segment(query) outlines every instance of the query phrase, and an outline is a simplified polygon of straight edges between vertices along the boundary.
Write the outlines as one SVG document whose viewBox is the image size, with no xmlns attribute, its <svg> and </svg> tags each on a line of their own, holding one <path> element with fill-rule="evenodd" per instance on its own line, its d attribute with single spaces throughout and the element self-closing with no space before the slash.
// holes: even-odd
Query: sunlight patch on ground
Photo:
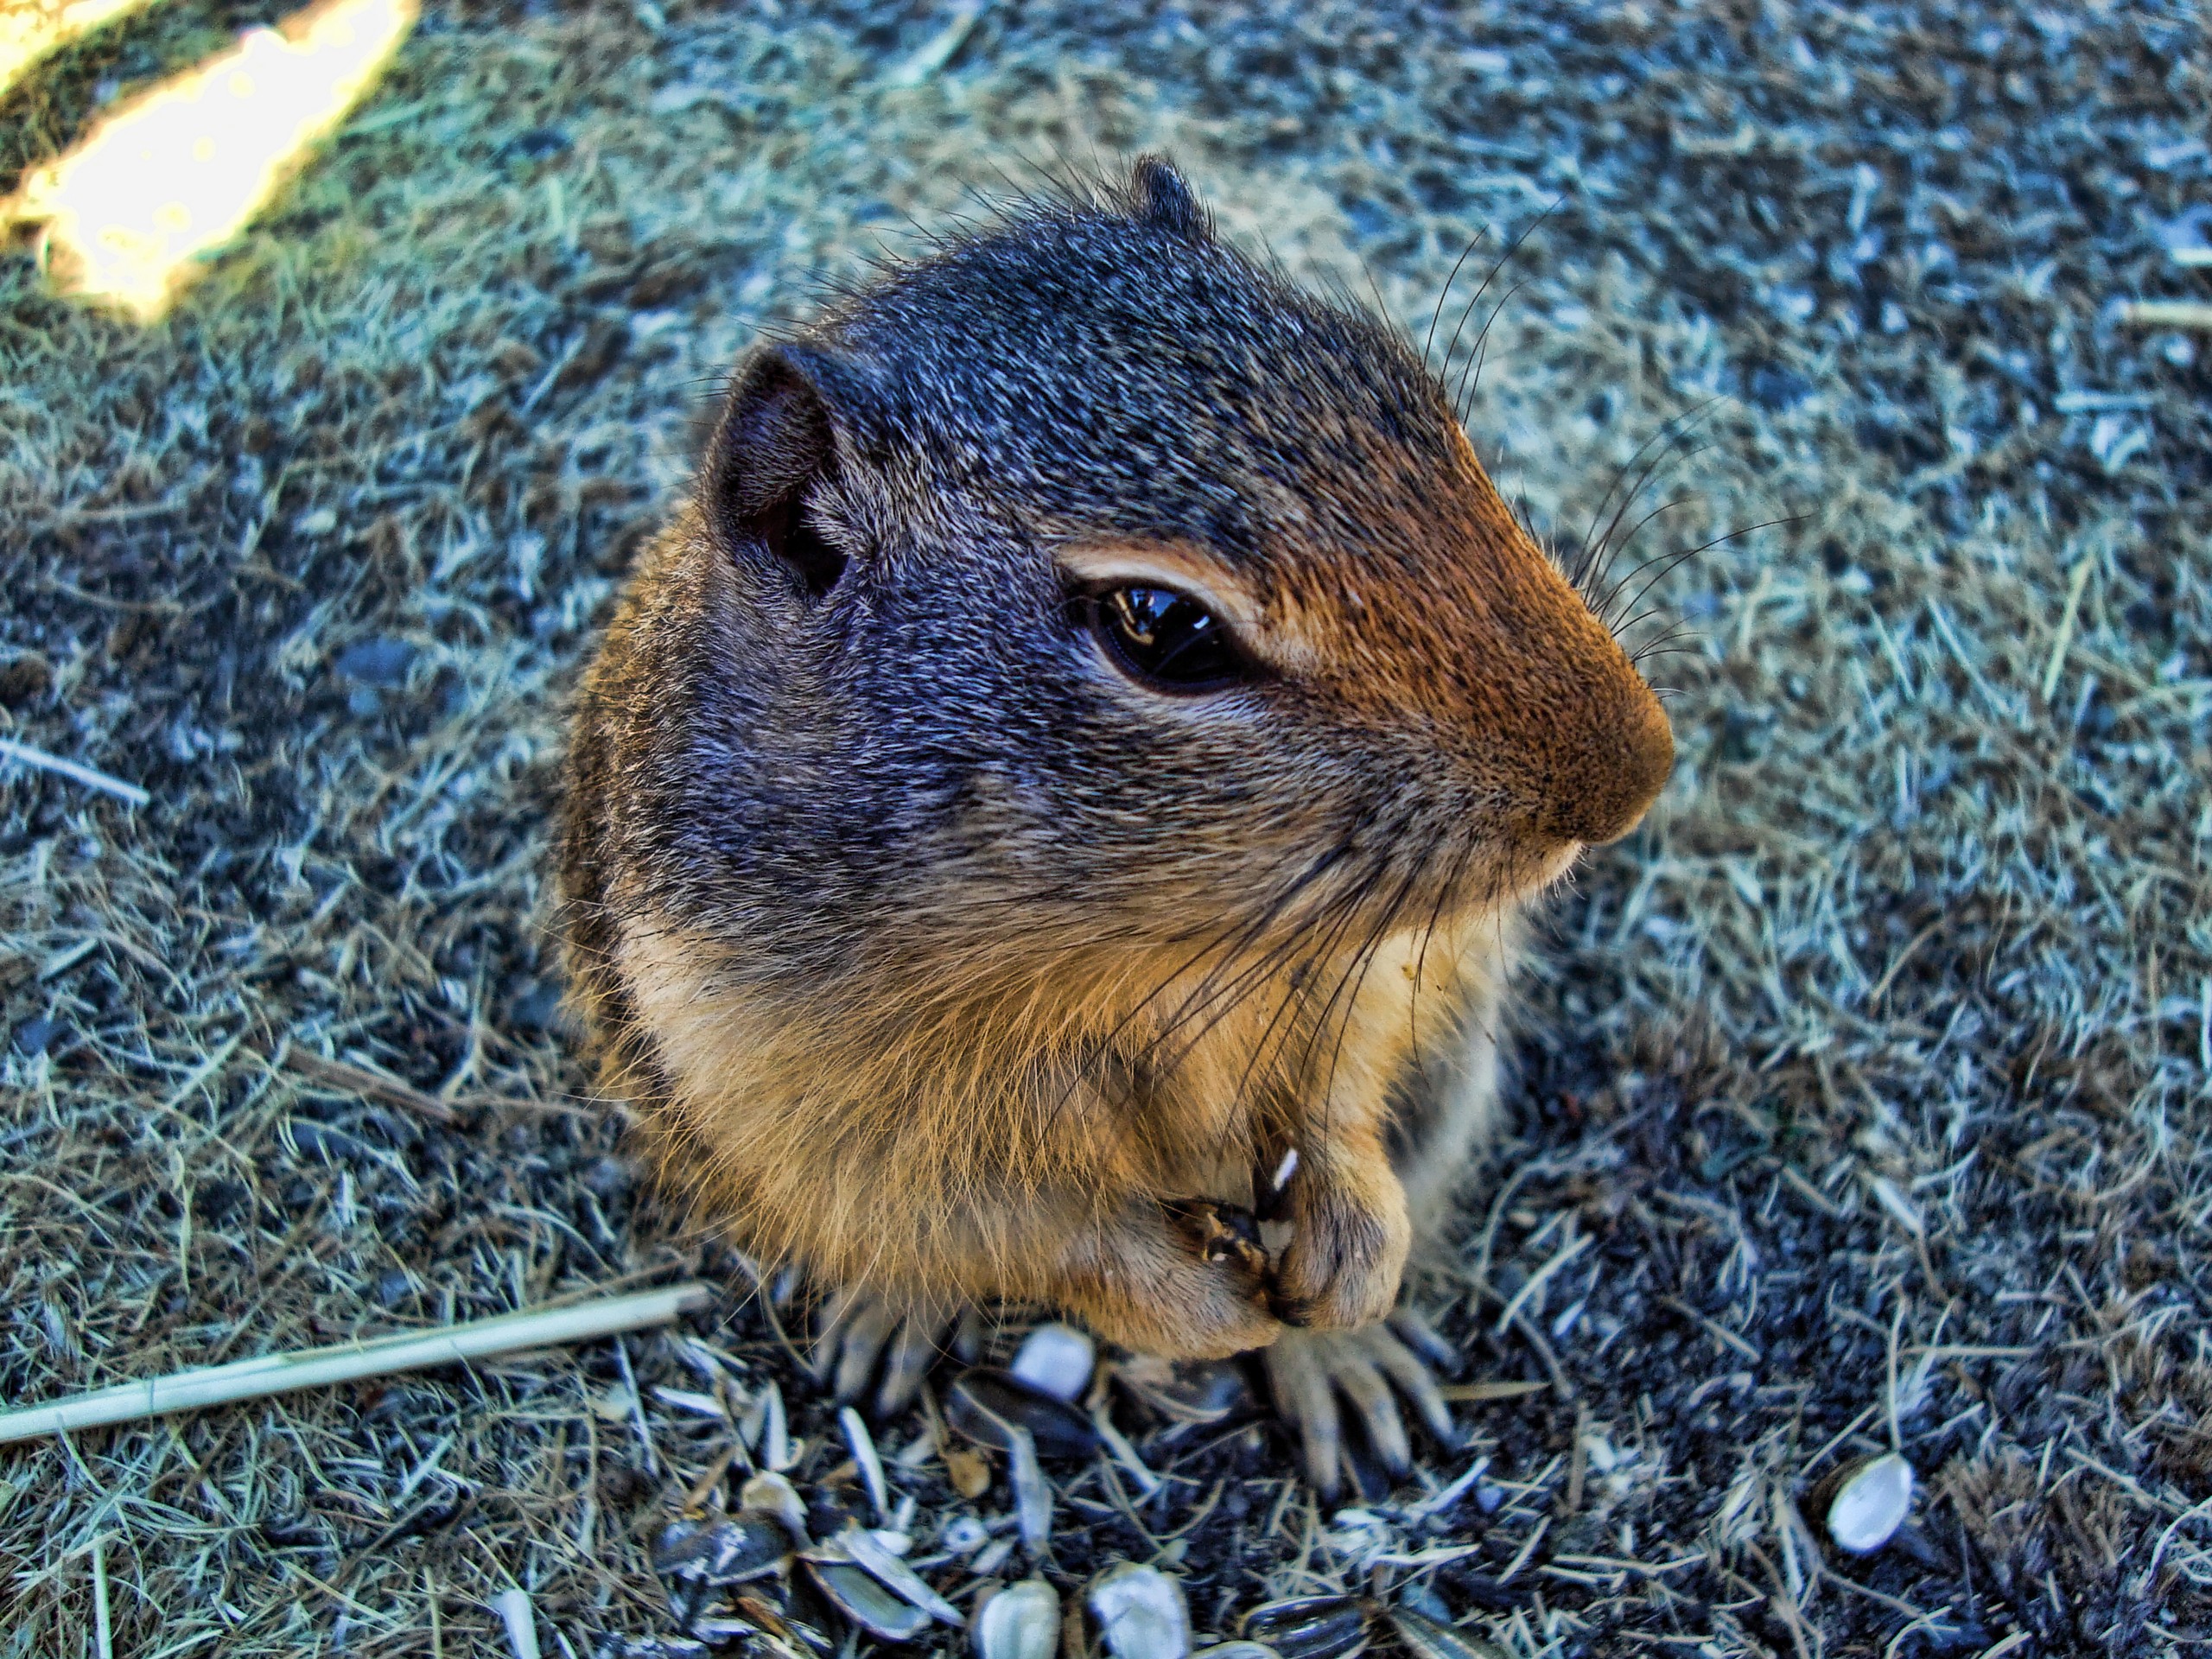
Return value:
<svg viewBox="0 0 2212 1659">
<path fill-rule="evenodd" d="M 303 162 L 312 145 L 337 125 L 373 84 L 416 18 L 420 0 L 327 0 L 270 29 L 248 30 L 236 47 L 159 86 L 104 119 L 72 151 L 29 172 L 17 197 L 0 208 L 15 219 L 44 223 L 44 255 L 60 289 L 113 302 L 143 321 L 156 318 L 197 272 L 196 258 L 234 238 Z"/>
<path fill-rule="evenodd" d="M 0 93 L 4 93 L 33 65 L 53 50 L 106 22 L 144 8 L 149 0 L 0 0 Z"/>
</svg>

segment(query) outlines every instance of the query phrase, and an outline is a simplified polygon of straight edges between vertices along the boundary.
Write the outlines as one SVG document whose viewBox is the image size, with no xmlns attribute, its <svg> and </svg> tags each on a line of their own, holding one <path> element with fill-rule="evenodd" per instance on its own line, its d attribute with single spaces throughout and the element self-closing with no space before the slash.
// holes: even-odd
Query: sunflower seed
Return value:
<svg viewBox="0 0 2212 1659">
<path fill-rule="evenodd" d="M 711 1650 L 705 1642 L 676 1634 L 631 1638 L 610 1633 L 601 1636 L 592 1650 L 594 1659 L 705 1659 Z"/>
<path fill-rule="evenodd" d="M 1089 1384 L 1095 1363 L 1095 1344 L 1086 1333 L 1065 1323 L 1050 1323 L 1038 1326 L 1025 1338 L 1008 1365 L 1009 1375 L 1062 1402 L 1073 1402 Z"/>
<path fill-rule="evenodd" d="M 976 1615 L 970 1636 L 976 1659 L 1052 1659 L 1060 1639 L 1061 1610 L 1059 1596 L 1050 1584 L 1040 1579 L 1029 1579 L 1010 1585 L 984 1602 Z"/>
<path fill-rule="evenodd" d="M 792 1546 L 781 1524 L 764 1516 L 742 1512 L 734 1517 L 715 1513 L 697 1519 L 677 1519 L 664 1529 L 652 1551 L 652 1565 L 663 1579 L 687 1580 L 718 1589 L 779 1572 Z"/>
<path fill-rule="evenodd" d="M 1091 1424 L 1070 1405 L 1003 1371 L 977 1366 L 959 1374 L 945 1395 L 945 1419 L 957 1432 L 979 1444 L 1006 1451 L 1012 1444 L 1011 1428 L 1017 1426 L 1028 1431 L 1039 1456 L 1050 1459 L 1084 1459 L 1095 1454 L 1099 1442 Z"/>
<path fill-rule="evenodd" d="M 804 1560 L 807 1574 L 825 1599 L 849 1621 L 885 1641 L 906 1642 L 913 1640 L 931 1625 L 931 1614 L 880 1584 L 869 1573 L 853 1562 L 817 1560 L 811 1552 Z"/>
<path fill-rule="evenodd" d="M 1033 1556 L 1041 1553 L 1050 1540 L 1052 1518 L 1052 1491 L 1039 1465 L 1032 1437 L 1027 1429 L 1017 1426 L 1009 1428 L 1010 1478 L 1015 1496 L 1018 1522 L 1022 1543 Z"/>
<path fill-rule="evenodd" d="M 839 1535 L 834 1541 L 843 1546 L 852 1560 L 883 1585 L 946 1624 L 957 1626 L 965 1622 L 962 1614 L 907 1564 L 885 1547 L 879 1535 L 861 1529 L 853 1529 Z"/>
<path fill-rule="evenodd" d="M 1362 1603 L 1351 1597 L 1322 1596 L 1280 1600 L 1252 1608 L 1240 1622 L 1240 1633 L 1246 1639 L 1272 1647 L 1285 1659 L 1340 1659 L 1360 1651 L 1367 1643 L 1367 1617 Z"/>
<path fill-rule="evenodd" d="M 989 1533 L 982 1522 L 970 1516 L 958 1516 L 949 1522 L 939 1530 L 938 1541 L 941 1548 L 959 1554 L 968 1554 L 979 1548 L 988 1541 Z"/>
<path fill-rule="evenodd" d="M 1389 1609 L 1389 1618 L 1401 1642 L 1413 1659 L 1509 1659 L 1508 1656 L 1495 1644 L 1403 1606 Z"/>
<path fill-rule="evenodd" d="M 1184 1592 L 1179 1582 L 1154 1567 L 1124 1561 L 1093 1580 L 1085 1599 L 1098 1624 L 1102 1640 L 1114 1659 L 1185 1659 L 1191 1649 L 1190 1629 Z"/>
<path fill-rule="evenodd" d="M 1116 1362 L 1112 1370 L 1116 1380 L 1144 1405 L 1171 1421 L 1206 1425 L 1218 1422 L 1255 1403 L 1242 1373 L 1232 1364 L 1210 1362 L 1174 1363 L 1147 1356 L 1134 1356 Z"/>
<path fill-rule="evenodd" d="M 740 1490 L 741 1511 L 747 1514 L 765 1516 L 777 1521 L 802 1547 L 809 1541 L 805 1504 L 794 1485 L 780 1473 L 763 1473 L 749 1478 Z"/>
<path fill-rule="evenodd" d="M 889 1513 L 889 1497 L 883 1465 L 872 1436 L 859 1413 L 849 1405 L 839 1411 L 840 1422 L 870 1496 L 877 1520 L 884 1520 Z"/>
<path fill-rule="evenodd" d="M 1826 1517 L 1830 1535 L 1843 1550 L 1859 1554 L 1870 1554 L 1885 1545 L 1908 1517 L 1914 1492 L 1914 1471 L 1907 1460 L 1893 1452 L 1872 1459 L 1847 1476 L 1837 1488 Z"/>
</svg>

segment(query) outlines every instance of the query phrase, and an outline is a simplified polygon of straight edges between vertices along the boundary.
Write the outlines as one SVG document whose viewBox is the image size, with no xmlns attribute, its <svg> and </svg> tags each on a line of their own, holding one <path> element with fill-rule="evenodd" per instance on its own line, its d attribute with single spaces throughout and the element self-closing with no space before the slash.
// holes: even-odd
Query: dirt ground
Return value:
<svg viewBox="0 0 2212 1659">
<path fill-rule="evenodd" d="M 487 7 L 445 0 L 329 149 L 160 324 L 142 327 L 50 296 L 24 241 L 0 259 L 0 734 L 142 785 L 145 808 L 0 766 L 0 1393 L 9 1405 L 199 1363 L 702 1273 L 728 1294 L 690 1328 L 0 1451 L 1 1656 L 92 1653 L 97 1548 L 119 1655 L 505 1654 L 490 1597 L 528 1589 L 549 1654 L 668 1628 L 645 1541 L 731 1433 L 696 1397 L 780 1386 L 817 1503 L 857 1508 L 835 1417 L 788 1359 L 741 1264 L 639 1191 L 561 1036 L 538 918 L 562 690 L 629 555 L 677 491 L 715 381 L 758 330 L 906 236 L 1054 169 L 1169 148 L 1240 237 L 1425 330 L 1456 258 L 1489 227 L 1442 315 L 1448 331 L 1492 250 L 1522 237 L 1450 360 L 1500 297 L 1469 426 L 1501 484 L 1565 552 L 1669 435 L 1630 559 L 1703 550 L 1651 573 L 1681 760 L 1659 810 L 1554 906 L 1522 999 L 1510 1139 L 1470 1189 L 1461 1245 L 1421 1293 L 1463 1352 L 1461 1414 L 1468 1446 L 1428 1450 L 1415 1482 L 1332 1515 L 1311 1503 L 1267 1422 L 1177 1439 L 1119 1408 L 1165 1486 L 1139 1505 L 1101 1468 L 1063 1471 L 1049 1575 L 1066 1588 L 1121 1556 L 1172 1564 L 1207 1631 L 1267 1596 L 1364 1587 L 1450 1617 L 1512 1655 L 2184 1654 L 2212 1642 L 2212 1378 L 2204 1224 L 2212 1210 L 2212 503 L 2211 340 L 2127 327 L 2115 301 L 2212 296 L 2171 251 L 2212 242 L 2212 79 L 2200 14 L 2178 3 L 1330 3 L 683 4 Z M 188 64 L 267 11 L 179 0 L 57 57 L 0 102 L 0 176 L 72 143 L 105 102 Z M 1895 1446 L 1920 1476 L 1910 1526 L 1866 1559 L 1825 1544 L 1826 1489 L 1847 1464 Z M 1007 1512 L 1006 1486 L 962 1502 L 927 1452 L 893 1471 L 925 1572 L 956 1599 L 976 1586 L 943 1528 Z M 450 1128 L 302 1076 L 291 1051 L 351 1058 L 461 1104 Z M 1486 1454 L 1485 1482 L 1424 1513 L 1419 1503 Z M 887 1452 L 926 1433 L 918 1414 L 876 1427 Z"/>
</svg>

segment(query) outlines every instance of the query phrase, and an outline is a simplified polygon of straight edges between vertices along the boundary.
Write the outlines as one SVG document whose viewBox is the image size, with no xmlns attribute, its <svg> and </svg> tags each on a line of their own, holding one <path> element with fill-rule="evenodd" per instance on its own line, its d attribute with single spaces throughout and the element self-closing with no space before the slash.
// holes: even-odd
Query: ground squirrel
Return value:
<svg viewBox="0 0 2212 1659">
<path fill-rule="evenodd" d="M 1500 499 L 1422 357 L 1374 316 L 1316 297 L 1226 245 L 1175 169 L 1147 157 L 1122 182 L 1034 201 L 879 276 L 740 365 L 688 503 L 641 556 L 578 696 L 558 858 L 568 968 L 608 1090 L 634 1103 L 658 1169 L 727 1218 L 749 1245 L 844 1290 L 828 1344 L 848 1395 L 880 1377 L 885 1404 L 909 1395 L 954 1309 L 995 1298 L 1060 1307 L 1130 1348 L 1185 1358 L 1265 1348 L 1280 1406 L 1301 1427 L 1313 1478 L 1335 1484 L 1340 1391 L 1395 1465 L 1407 1455 L 1391 1382 L 1442 1428 L 1434 1385 L 1389 1325 L 1409 1244 L 1482 1137 L 1495 1097 L 1494 1023 L 1524 903 L 1646 810 L 1672 763 L 1669 723 L 1622 648 Z M 1272 1255 L 1205 1249 L 1199 1222 L 1274 1199 L 1281 1219 Z"/>
</svg>

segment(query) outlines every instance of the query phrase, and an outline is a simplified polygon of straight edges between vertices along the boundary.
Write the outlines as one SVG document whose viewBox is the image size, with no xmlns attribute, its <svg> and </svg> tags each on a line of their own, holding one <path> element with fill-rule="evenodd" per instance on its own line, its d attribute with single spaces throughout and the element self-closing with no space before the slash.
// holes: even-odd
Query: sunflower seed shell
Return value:
<svg viewBox="0 0 2212 1659">
<path fill-rule="evenodd" d="M 1190 1624 L 1182 1586 L 1154 1567 L 1124 1561 L 1095 1579 L 1087 1592 L 1086 1601 L 1098 1624 L 1101 1639 L 1114 1659 L 1185 1659 L 1191 1650 Z"/>
<path fill-rule="evenodd" d="M 987 1600 L 976 1615 L 970 1638 L 976 1659 L 1052 1659 L 1060 1641 L 1061 1602 L 1052 1585 L 1038 1578 L 1013 1583 Z"/>
</svg>

